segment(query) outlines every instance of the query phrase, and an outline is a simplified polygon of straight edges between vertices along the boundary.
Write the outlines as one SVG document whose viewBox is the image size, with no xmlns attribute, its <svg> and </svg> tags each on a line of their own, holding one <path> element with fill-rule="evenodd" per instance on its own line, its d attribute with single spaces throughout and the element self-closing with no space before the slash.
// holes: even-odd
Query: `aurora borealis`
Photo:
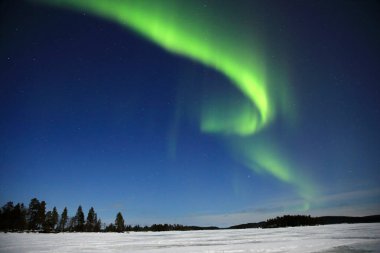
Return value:
<svg viewBox="0 0 380 253">
<path fill-rule="evenodd" d="M 264 65 L 265 61 L 260 49 L 253 47 L 254 43 L 250 43 L 249 47 L 245 48 L 243 43 L 237 39 L 226 39 L 233 36 L 228 30 L 222 32 L 214 30 L 207 16 L 203 17 L 200 21 L 194 22 L 192 15 L 195 8 L 188 3 L 171 1 L 72 1 L 47 1 L 62 7 L 70 7 L 79 11 L 92 13 L 111 20 L 128 27 L 172 53 L 178 54 L 215 69 L 226 77 L 240 90 L 242 94 L 237 103 L 226 106 L 221 102 L 214 104 L 205 101 L 202 110 L 200 121 L 201 130 L 206 133 L 228 134 L 230 140 L 234 134 L 241 138 L 246 138 L 253 135 L 263 129 L 274 118 L 276 101 L 274 96 L 270 94 L 270 84 L 266 82 Z M 239 146 L 239 151 L 249 168 L 263 170 L 280 180 L 297 186 L 307 200 L 312 197 L 311 187 L 301 187 L 300 178 L 295 177 L 291 169 L 284 165 L 285 161 L 277 156 L 272 149 L 263 151 L 261 147 L 257 146 L 254 139 L 247 144 Z M 223 113 L 227 110 L 233 113 Z M 219 27 L 223 24 L 215 24 Z M 277 83 L 271 85 L 282 85 Z"/>
<path fill-rule="evenodd" d="M 228 31 L 224 33 L 215 33 L 207 20 L 195 20 L 191 15 L 195 10 L 189 6 L 183 6 L 186 2 L 163 1 L 48 1 L 48 3 L 72 7 L 80 11 L 87 11 L 119 23 L 130 28 L 169 51 L 187 57 L 219 71 L 232 81 L 256 108 L 257 112 L 251 109 L 247 112 L 237 112 L 239 120 L 231 127 L 227 127 L 226 131 L 243 135 L 253 134 L 268 124 L 273 115 L 273 107 L 267 86 L 264 79 L 263 66 L 265 60 L 259 54 L 260 50 L 249 48 L 241 48 L 239 41 L 229 39 Z M 208 128 L 209 124 L 205 123 L 205 131 L 214 131 Z M 217 125 L 224 124 L 218 121 Z"/>
<path fill-rule="evenodd" d="M 20 2 L 19 6 L 6 2 L 7 22 L 2 31 L 9 42 L 2 45 L 3 65 L 17 74 L 19 83 L 12 87 L 9 76 L 1 77 L 10 93 L 19 86 L 34 87 L 25 101 L 34 105 L 47 100 L 39 106 L 31 106 L 28 113 L 22 113 L 29 106 L 11 106 L 11 97 L 2 101 L 7 124 L 2 126 L 8 134 L 2 136 L 4 153 L 10 155 L 2 160 L 1 177 L 5 179 L 9 168 L 16 166 L 11 157 L 23 154 L 33 167 L 59 167 L 61 171 L 69 171 L 66 181 L 74 175 L 95 171 L 98 175 L 84 183 L 89 189 L 105 171 L 119 173 L 118 180 L 124 179 L 128 186 L 113 188 L 106 183 L 99 183 L 109 192 L 121 192 L 115 201 L 128 210 L 139 198 L 158 199 L 168 195 L 168 201 L 188 203 L 167 212 L 163 206 L 156 212 L 148 211 L 150 204 L 136 204 L 131 211 L 132 219 L 148 222 L 155 217 L 162 219 L 182 219 L 203 223 L 190 217 L 218 216 L 224 213 L 245 218 L 246 210 L 270 209 L 274 212 L 321 212 L 340 209 L 330 200 L 343 194 L 368 192 L 367 198 L 361 198 L 369 207 L 362 212 L 366 214 L 380 203 L 372 200 L 379 194 L 376 149 L 380 144 L 375 141 L 378 112 L 367 109 L 374 107 L 367 93 L 378 74 L 374 74 L 373 56 L 365 50 L 378 51 L 371 7 L 372 2 L 354 7 L 339 1 L 333 4 L 313 3 L 317 7 L 296 1 L 287 6 L 274 2 L 240 1 L 236 4 L 213 1 L 118 1 L 41 0 Z M 44 44 L 51 40 L 36 70 L 18 72 L 11 63 L 16 47 L 13 41 L 29 41 L 36 43 L 22 55 L 36 59 Z M 34 115 L 24 126 L 32 128 L 22 131 L 29 143 L 24 147 L 36 148 L 28 154 L 28 148 L 19 150 L 16 144 L 23 141 L 9 137 L 18 132 L 16 116 L 23 118 Z M 28 18 L 34 20 L 23 40 L 18 39 L 13 27 L 18 22 L 27 22 Z M 23 12 L 24 5 L 34 9 L 37 14 L 16 21 L 11 11 Z M 358 82 L 368 85 L 359 100 L 368 100 L 368 104 L 354 102 Z M 349 65 L 347 61 L 358 48 L 362 51 L 355 66 Z M 348 126 L 346 122 L 357 122 L 356 116 L 361 114 L 360 128 L 372 126 L 365 131 Z M 351 32 L 344 27 L 351 22 L 357 35 L 350 44 Z M 303 25 L 304 13 L 319 13 Z M 339 41 L 346 40 L 344 52 L 337 50 Z M 340 6 L 343 13 L 335 20 L 333 13 Z M 217 203 L 214 207 L 202 206 L 213 198 Z M 201 190 L 211 186 L 212 190 L 200 198 Z M 36 150 L 50 159 L 34 158 Z M 335 57 L 329 55 L 324 47 L 336 50 Z M 138 191 L 138 184 L 150 185 L 146 190 Z M 355 19 L 350 19 L 355 8 L 360 10 Z M 350 79 L 350 70 L 357 70 L 357 75 Z M 74 189 L 80 185 L 80 180 L 73 180 Z M 318 25 L 332 25 L 324 31 Z M 370 46 L 364 49 L 363 42 L 369 40 Z M 13 196 L 13 190 L 1 197 Z M 194 205 L 194 211 L 182 209 Z M 353 214 L 360 213 L 350 205 Z M 353 183 L 359 176 L 364 181 Z M 44 23 L 50 19 L 55 26 Z M 313 45 L 313 39 L 322 42 Z"/>
</svg>

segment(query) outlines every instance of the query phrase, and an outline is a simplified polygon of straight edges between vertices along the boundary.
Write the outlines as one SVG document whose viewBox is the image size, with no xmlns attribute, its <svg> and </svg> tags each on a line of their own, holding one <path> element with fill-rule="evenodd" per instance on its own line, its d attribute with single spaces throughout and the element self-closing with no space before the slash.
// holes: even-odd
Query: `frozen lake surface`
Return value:
<svg viewBox="0 0 380 253">
<path fill-rule="evenodd" d="M 168 232 L 134 232 L 121 234 L 115 233 L 72 233 L 50 234 L 18 233 L 0 233 L 0 253 L 49 252 L 73 252 L 77 253 L 84 252 L 92 253 L 109 252 L 199 252 L 209 253 L 224 252 L 297 252 L 305 253 L 310 252 L 338 253 L 380 252 L 380 222 L 370 224 L 347 224 L 306 227 L 267 229 L 226 230 L 210 231 Z"/>
</svg>

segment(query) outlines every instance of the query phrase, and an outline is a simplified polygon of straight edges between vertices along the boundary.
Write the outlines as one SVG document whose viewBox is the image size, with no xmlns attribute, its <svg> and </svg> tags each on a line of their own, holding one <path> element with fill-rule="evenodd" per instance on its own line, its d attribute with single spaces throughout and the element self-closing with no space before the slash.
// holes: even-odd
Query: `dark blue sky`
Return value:
<svg viewBox="0 0 380 253">
<path fill-rule="evenodd" d="M 225 22 L 241 22 L 265 35 L 267 43 L 267 68 L 274 66 L 287 72 L 294 100 L 295 122 L 289 129 L 282 127 L 285 123 L 279 119 L 269 129 L 267 135 L 281 145 L 287 157 L 314 183 L 318 193 L 309 210 L 301 211 L 296 208 L 301 201 L 293 187 L 265 173 L 255 173 L 233 158 L 223 143 L 216 137 L 201 132 L 194 116 L 202 100 L 212 89 L 204 83 L 218 83 L 216 93 L 228 96 L 230 85 L 223 75 L 196 62 L 167 52 L 122 26 L 83 12 L 76 12 L 23 1 L 4 1 L 0 5 L 0 199 L 2 204 L 9 200 L 28 203 L 33 196 L 47 201 L 49 207 L 57 206 L 60 212 L 66 205 L 72 215 L 80 203 L 86 211 L 92 205 L 104 221 L 112 221 L 117 211 L 122 211 L 128 224 L 149 224 L 159 222 L 210 225 L 226 225 L 262 220 L 278 214 L 303 212 L 318 215 L 364 215 L 377 213 L 380 206 L 380 145 L 379 68 L 380 36 L 378 27 L 380 4 L 375 1 L 308 1 L 235 2 L 223 5 L 217 1 L 209 1 L 204 7 L 231 11 Z"/>
</svg>

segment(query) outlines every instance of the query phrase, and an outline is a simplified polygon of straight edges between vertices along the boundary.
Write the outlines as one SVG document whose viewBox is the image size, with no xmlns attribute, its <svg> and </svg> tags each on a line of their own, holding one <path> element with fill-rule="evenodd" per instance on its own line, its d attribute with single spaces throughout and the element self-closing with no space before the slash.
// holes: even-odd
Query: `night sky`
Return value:
<svg viewBox="0 0 380 253">
<path fill-rule="evenodd" d="M 50 208 L 57 206 L 59 213 L 66 205 L 72 216 L 80 203 L 86 212 L 92 205 L 104 222 L 112 222 L 118 210 L 122 212 L 127 224 L 173 223 L 223 226 L 258 221 L 285 214 L 338 215 L 365 215 L 378 214 L 380 209 L 380 67 L 380 4 L 376 1 L 125 1 L 112 0 L 84 1 L 79 0 L 25 1 L 6 0 L 0 3 L 0 200 L 3 205 L 8 201 L 28 203 L 34 197 L 45 200 Z"/>
</svg>

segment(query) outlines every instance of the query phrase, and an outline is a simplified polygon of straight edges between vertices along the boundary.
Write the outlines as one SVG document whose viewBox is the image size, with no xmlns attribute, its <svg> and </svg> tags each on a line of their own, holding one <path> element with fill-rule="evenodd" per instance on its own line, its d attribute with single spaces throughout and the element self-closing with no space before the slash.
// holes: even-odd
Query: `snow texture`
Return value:
<svg viewBox="0 0 380 253">
<path fill-rule="evenodd" d="M 0 233 L 0 253 L 10 253 L 55 252 L 59 253 L 72 252 L 80 253 L 85 252 L 91 253 L 110 252 L 162 252 L 169 253 L 186 252 L 223 253 L 258 252 L 295 252 L 338 253 L 380 252 L 380 222 L 370 224 L 348 224 L 307 227 L 302 227 L 267 229 L 226 230 L 208 231 L 168 232 L 136 232 L 117 234 L 119 233 L 71 233 L 49 234 L 23 233 Z"/>
</svg>

